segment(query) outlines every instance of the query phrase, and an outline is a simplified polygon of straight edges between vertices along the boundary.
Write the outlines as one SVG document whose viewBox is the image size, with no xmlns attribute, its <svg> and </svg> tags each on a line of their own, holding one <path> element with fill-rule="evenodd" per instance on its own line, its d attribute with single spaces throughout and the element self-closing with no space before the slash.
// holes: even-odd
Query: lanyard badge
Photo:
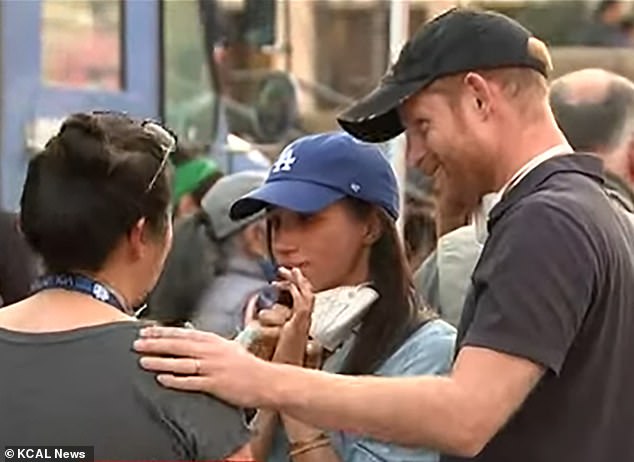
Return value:
<svg viewBox="0 0 634 462">
<path fill-rule="evenodd" d="M 55 289 L 61 289 L 84 294 L 90 296 L 94 299 L 108 304 L 129 315 L 134 315 L 134 311 L 124 306 L 114 291 L 102 283 L 86 276 L 75 274 L 56 274 L 54 275 L 49 275 L 38 278 L 32 286 L 32 293 L 36 293 L 44 290 Z"/>
</svg>

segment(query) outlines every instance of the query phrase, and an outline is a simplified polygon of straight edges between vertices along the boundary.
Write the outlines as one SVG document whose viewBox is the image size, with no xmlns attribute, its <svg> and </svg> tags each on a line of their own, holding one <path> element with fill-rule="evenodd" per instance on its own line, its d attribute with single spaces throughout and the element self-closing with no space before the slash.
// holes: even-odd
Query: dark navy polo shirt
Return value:
<svg viewBox="0 0 634 462">
<path fill-rule="evenodd" d="M 634 461 L 634 369 L 631 364 L 634 353 L 634 227 L 631 215 L 610 199 L 604 188 L 601 160 L 591 155 L 574 154 L 555 157 L 539 165 L 506 194 L 490 214 L 488 239 L 472 277 L 472 288 L 466 300 L 459 330 L 457 348 L 468 346 L 482 347 L 528 359 L 544 367 L 547 372 L 520 409 L 474 460 L 490 462 L 559 462 Z M 445 462 L 465 459 L 444 458 Z"/>
</svg>

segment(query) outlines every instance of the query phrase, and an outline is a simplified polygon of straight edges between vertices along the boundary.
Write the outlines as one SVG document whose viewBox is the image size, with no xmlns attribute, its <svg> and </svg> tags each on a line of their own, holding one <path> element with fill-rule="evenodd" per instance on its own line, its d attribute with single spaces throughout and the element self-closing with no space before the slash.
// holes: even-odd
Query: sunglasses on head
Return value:
<svg viewBox="0 0 634 462">
<path fill-rule="evenodd" d="M 146 194 L 151 191 L 167 164 L 170 154 L 175 151 L 177 143 L 177 139 L 176 135 L 157 121 L 150 119 L 145 119 L 141 121 L 141 128 L 150 135 L 157 141 L 163 152 L 159 166 L 149 183 L 145 191 Z M 113 115 L 127 118 L 132 122 L 136 122 L 135 118 L 130 117 L 126 112 L 118 111 L 92 111 L 91 114 L 96 115 Z"/>
</svg>

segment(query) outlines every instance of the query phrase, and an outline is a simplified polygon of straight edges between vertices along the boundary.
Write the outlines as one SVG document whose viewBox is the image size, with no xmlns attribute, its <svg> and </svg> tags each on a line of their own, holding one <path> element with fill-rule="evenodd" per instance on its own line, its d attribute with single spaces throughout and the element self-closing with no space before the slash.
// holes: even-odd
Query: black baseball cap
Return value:
<svg viewBox="0 0 634 462">
<path fill-rule="evenodd" d="M 345 110 L 337 119 L 340 126 L 356 138 L 370 142 L 383 142 L 395 137 L 404 131 L 397 111 L 401 103 L 439 78 L 464 72 L 512 67 L 525 67 L 534 69 L 547 77 L 550 64 L 545 62 L 532 52 L 531 41 L 543 44 L 533 37 L 529 31 L 513 19 L 498 13 L 460 8 L 453 8 L 420 27 L 413 37 L 404 46 L 397 60 L 374 90 Z"/>
</svg>

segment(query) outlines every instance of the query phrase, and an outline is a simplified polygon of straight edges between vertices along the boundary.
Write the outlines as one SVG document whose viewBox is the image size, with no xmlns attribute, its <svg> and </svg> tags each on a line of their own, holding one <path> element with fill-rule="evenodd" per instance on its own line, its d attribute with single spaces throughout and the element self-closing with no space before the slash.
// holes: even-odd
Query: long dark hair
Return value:
<svg viewBox="0 0 634 462">
<path fill-rule="evenodd" d="M 370 277 L 374 289 L 379 293 L 380 297 L 370 308 L 364 318 L 356 340 L 344 363 L 341 373 L 353 375 L 361 375 L 373 373 L 386 359 L 390 357 L 411 334 L 428 321 L 439 317 L 419 299 L 414 288 L 411 272 L 402 243 L 393 220 L 381 209 L 361 200 L 350 198 L 344 201 L 353 214 L 360 219 L 365 220 L 373 213 L 377 213 L 380 218 L 382 229 L 381 235 L 371 248 L 369 265 Z"/>
</svg>

